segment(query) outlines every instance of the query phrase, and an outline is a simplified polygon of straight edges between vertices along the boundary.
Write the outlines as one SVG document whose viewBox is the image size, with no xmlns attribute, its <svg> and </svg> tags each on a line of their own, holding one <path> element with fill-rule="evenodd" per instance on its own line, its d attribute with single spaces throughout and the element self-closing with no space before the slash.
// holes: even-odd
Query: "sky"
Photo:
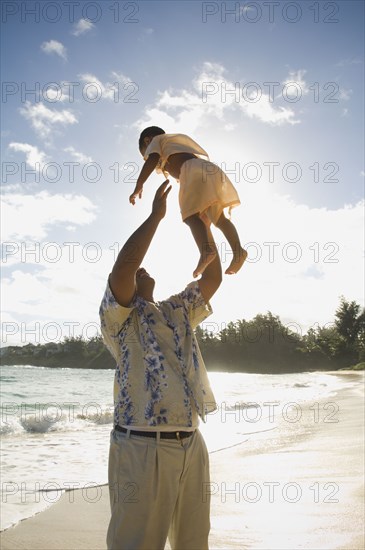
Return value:
<svg viewBox="0 0 365 550">
<path fill-rule="evenodd" d="M 163 177 L 154 173 L 145 184 L 143 198 L 133 207 L 128 201 L 143 161 L 138 150 L 138 136 L 144 127 L 157 124 L 168 133 L 187 133 L 209 153 L 210 159 L 224 169 L 239 193 L 241 203 L 231 215 L 250 257 L 237 275 L 224 277 L 222 285 L 212 300 L 213 313 L 201 326 L 216 334 L 229 323 L 271 311 L 290 329 L 302 335 L 310 328 L 332 323 L 341 297 L 364 304 L 364 251 L 364 70 L 364 5 L 362 1 L 230 2 L 171 1 L 31 2 L 2 1 L 2 77 L 1 130 L 2 182 L 1 224 L 2 246 L 2 346 L 57 342 L 68 336 L 93 337 L 99 330 L 98 308 L 119 248 L 150 213 L 153 196 Z M 183 289 L 190 282 L 199 254 L 188 227 L 182 222 L 178 205 L 178 183 L 172 179 L 167 211 L 143 263 L 156 280 L 155 299 L 159 301 Z M 232 257 L 222 233 L 212 228 L 224 270 Z"/>
</svg>

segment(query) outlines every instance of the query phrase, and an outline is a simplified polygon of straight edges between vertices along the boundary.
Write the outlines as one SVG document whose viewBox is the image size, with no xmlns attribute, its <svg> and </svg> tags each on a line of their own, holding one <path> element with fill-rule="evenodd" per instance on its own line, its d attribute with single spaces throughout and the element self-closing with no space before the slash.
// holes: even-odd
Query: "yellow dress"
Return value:
<svg viewBox="0 0 365 550">
<path fill-rule="evenodd" d="M 179 203 L 183 221 L 193 214 L 206 214 L 215 225 L 224 209 L 229 206 L 229 210 L 240 204 L 238 193 L 226 174 L 215 164 L 209 161 L 209 155 L 197 143 L 188 136 L 183 134 L 161 134 L 153 138 L 147 148 L 144 156 L 145 161 L 151 153 L 159 153 L 160 161 L 156 171 L 163 174 L 167 177 L 167 173 L 164 168 L 169 156 L 178 153 L 191 153 L 200 158 L 188 160 L 182 166 L 179 176 L 180 189 L 179 194 Z"/>
</svg>

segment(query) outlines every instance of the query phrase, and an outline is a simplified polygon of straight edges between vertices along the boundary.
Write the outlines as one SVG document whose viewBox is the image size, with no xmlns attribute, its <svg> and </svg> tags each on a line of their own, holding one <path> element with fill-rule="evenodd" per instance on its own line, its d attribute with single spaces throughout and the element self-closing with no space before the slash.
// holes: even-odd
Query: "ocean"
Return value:
<svg viewBox="0 0 365 550">
<path fill-rule="evenodd" d="M 95 503 L 100 497 L 100 485 L 107 483 L 107 468 L 109 440 L 113 417 L 112 395 L 114 371 L 105 370 L 55 368 L 24 366 L 1 366 L 1 417 L 0 430 L 2 442 L 1 449 L 1 530 L 37 513 L 56 502 L 66 490 L 82 488 L 84 500 Z M 277 375 L 215 372 L 209 374 L 218 407 L 200 426 L 211 454 L 240 445 L 246 454 L 264 453 L 267 448 L 283 448 L 307 435 L 315 422 L 338 422 L 335 397 L 337 391 L 354 382 L 322 372 L 285 374 Z"/>
</svg>

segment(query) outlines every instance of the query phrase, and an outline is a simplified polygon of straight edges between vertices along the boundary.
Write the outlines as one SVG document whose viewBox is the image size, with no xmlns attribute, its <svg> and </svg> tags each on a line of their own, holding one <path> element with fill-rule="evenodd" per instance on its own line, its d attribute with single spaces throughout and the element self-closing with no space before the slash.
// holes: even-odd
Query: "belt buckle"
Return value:
<svg viewBox="0 0 365 550">
<path fill-rule="evenodd" d="M 180 438 L 180 433 L 178 430 L 176 433 L 176 438 L 180 443 L 180 444 L 183 448 L 183 441 L 181 437 Z"/>
</svg>

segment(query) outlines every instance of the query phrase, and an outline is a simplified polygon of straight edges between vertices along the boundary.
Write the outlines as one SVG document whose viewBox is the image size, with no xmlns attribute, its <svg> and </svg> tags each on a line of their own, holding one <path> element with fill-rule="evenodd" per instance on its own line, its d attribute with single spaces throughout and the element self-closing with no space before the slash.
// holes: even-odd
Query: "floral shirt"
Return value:
<svg viewBox="0 0 365 550">
<path fill-rule="evenodd" d="M 205 303 L 198 282 L 192 282 L 181 292 L 163 301 L 155 303 L 147 301 L 136 295 L 128 308 L 118 304 L 108 284 L 100 308 L 101 330 L 105 344 L 116 360 L 116 366 L 114 386 L 114 425 L 137 427 L 156 427 L 160 430 L 167 430 L 172 428 L 195 428 L 198 423 L 198 414 L 204 421 L 206 414 L 216 409 L 216 405 L 202 357 L 193 330 L 201 322 L 212 313 L 210 305 Z"/>
</svg>

